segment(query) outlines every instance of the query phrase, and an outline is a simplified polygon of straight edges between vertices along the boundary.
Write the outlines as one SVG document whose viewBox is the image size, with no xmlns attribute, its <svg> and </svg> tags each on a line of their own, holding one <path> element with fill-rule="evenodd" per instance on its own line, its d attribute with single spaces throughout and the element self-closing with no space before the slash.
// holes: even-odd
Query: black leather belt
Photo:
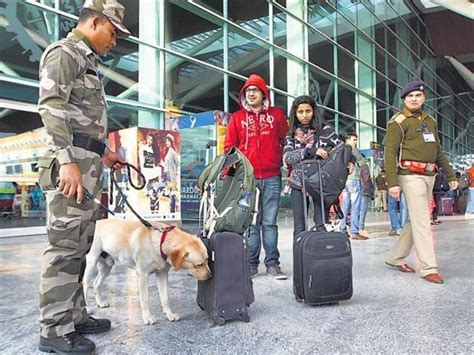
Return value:
<svg viewBox="0 0 474 355">
<path fill-rule="evenodd" d="M 104 143 L 96 139 L 84 134 L 73 134 L 73 145 L 77 147 L 80 147 L 85 149 L 96 153 L 100 156 L 103 156 L 106 146 Z"/>
</svg>

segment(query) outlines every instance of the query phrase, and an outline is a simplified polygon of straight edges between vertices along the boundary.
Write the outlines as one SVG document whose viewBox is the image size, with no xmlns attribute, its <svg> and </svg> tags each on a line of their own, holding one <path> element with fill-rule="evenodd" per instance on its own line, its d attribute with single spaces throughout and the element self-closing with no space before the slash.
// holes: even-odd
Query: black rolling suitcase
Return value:
<svg viewBox="0 0 474 355">
<path fill-rule="evenodd" d="M 346 233 L 331 231 L 306 230 L 297 236 L 293 246 L 293 269 L 294 293 L 297 300 L 312 305 L 319 305 L 335 303 L 342 300 L 350 299 L 353 293 L 352 276 L 352 255 L 349 237 Z M 322 192 L 323 179 L 320 174 L 320 191 L 323 221 L 325 221 L 325 213 Z M 307 225 L 307 219 L 306 199 L 304 199 L 305 220 Z M 303 180 L 303 194 L 305 193 Z"/>
<path fill-rule="evenodd" d="M 254 296 L 252 282 L 250 276 L 248 260 L 248 251 L 246 241 L 242 235 L 231 232 L 218 232 L 213 234 L 210 238 L 203 238 L 209 253 L 209 266 L 212 273 L 212 277 L 205 281 L 198 281 L 198 287 L 197 302 L 200 308 L 208 312 L 216 324 L 223 325 L 229 320 L 241 320 L 245 322 L 249 322 L 248 306 L 254 301 Z"/>
</svg>

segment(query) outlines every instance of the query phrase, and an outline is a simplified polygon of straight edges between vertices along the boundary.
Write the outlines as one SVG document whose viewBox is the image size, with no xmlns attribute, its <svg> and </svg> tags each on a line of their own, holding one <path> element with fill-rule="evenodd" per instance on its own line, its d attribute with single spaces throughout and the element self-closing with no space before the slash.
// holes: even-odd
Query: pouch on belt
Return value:
<svg viewBox="0 0 474 355">
<path fill-rule="evenodd" d="M 44 157 L 39 160 L 38 165 L 38 183 L 41 189 L 45 191 L 50 190 L 54 190 L 57 188 L 57 184 L 59 173 L 60 164 L 57 160 L 56 156 L 52 156 L 50 157 Z"/>
</svg>

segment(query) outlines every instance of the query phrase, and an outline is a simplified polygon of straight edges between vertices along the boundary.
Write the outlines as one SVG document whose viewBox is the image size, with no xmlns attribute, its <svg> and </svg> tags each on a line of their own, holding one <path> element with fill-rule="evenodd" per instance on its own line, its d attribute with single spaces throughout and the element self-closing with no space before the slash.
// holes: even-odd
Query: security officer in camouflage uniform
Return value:
<svg viewBox="0 0 474 355">
<path fill-rule="evenodd" d="M 89 250 L 92 243 L 96 220 L 98 216 L 98 206 L 93 200 L 83 201 L 85 189 L 100 200 L 102 188 L 102 164 L 117 168 L 124 162 L 119 155 L 108 150 L 104 144 L 107 133 L 107 120 L 105 95 L 98 68 L 99 55 L 104 55 L 116 45 L 116 38 L 129 36 L 129 32 L 122 24 L 124 7 L 115 0 L 88 0 L 84 5 L 77 27 L 65 38 L 47 47 L 40 62 L 40 86 L 38 107 L 43 122 L 51 139 L 48 151 L 39 163 L 39 183 L 46 195 L 48 210 L 47 228 L 49 244 L 43 253 L 40 286 L 40 326 L 41 330 L 39 349 L 44 352 L 79 353 L 94 352 L 95 344 L 81 335 L 104 332 L 110 330 L 110 321 L 106 319 L 94 319 L 86 313 L 81 282 L 85 266 L 85 255 Z"/>
<path fill-rule="evenodd" d="M 443 151 L 439 140 L 436 120 L 423 111 L 422 107 L 425 100 L 424 85 L 422 81 L 415 81 L 407 84 L 401 92 L 401 97 L 404 101 L 404 109 L 392 117 L 388 123 L 387 128 L 385 159 L 386 176 L 390 196 L 398 200 L 401 189 L 405 195 L 408 207 L 409 221 L 403 229 L 395 245 L 386 260 L 387 264 L 403 272 L 416 272 L 413 268 L 406 264 L 405 260 L 414 245 L 421 267 L 420 272 L 422 277 L 427 281 L 440 284 L 444 282 L 443 278 L 438 272 L 430 226 L 430 220 L 429 205 L 431 201 L 436 169 L 441 166 L 448 176 L 450 188 L 457 189 L 457 183 L 453 169 Z"/>
</svg>

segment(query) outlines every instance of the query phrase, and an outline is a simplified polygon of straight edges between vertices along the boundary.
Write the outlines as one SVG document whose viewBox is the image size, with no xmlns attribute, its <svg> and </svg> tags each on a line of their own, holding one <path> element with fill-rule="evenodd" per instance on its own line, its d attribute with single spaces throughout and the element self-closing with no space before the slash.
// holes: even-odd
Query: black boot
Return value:
<svg viewBox="0 0 474 355">
<path fill-rule="evenodd" d="M 93 353 L 95 349 L 95 344 L 90 339 L 84 338 L 81 334 L 76 331 L 57 337 L 49 338 L 45 338 L 40 335 L 39 349 L 41 352 L 56 353 L 89 354 Z"/>
<path fill-rule="evenodd" d="M 94 334 L 106 332 L 110 330 L 111 328 L 111 324 L 110 320 L 106 319 L 97 319 L 89 316 L 89 317 L 86 322 L 80 324 L 75 326 L 76 331 L 82 334 Z"/>
</svg>

